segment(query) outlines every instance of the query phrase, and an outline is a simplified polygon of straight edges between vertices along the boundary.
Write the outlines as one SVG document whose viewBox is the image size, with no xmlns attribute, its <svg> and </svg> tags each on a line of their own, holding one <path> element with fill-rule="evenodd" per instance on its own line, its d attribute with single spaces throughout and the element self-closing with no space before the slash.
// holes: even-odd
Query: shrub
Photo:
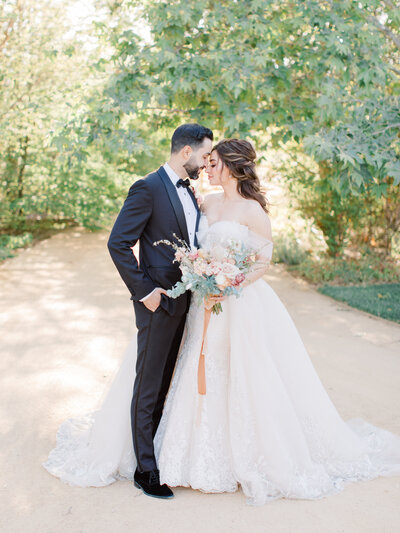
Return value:
<svg viewBox="0 0 400 533">
<path fill-rule="evenodd" d="M 365 311 L 380 317 L 395 321 L 400 323 L 400 284 L 381 284 L 366 287 L 360 286 L 343 287 L 331 286 L 326 286 L 319 289 L 321 293 L 329 296 L 337 300 L 345 302 L 351 306 Z"/>
<path fill-rule="evenodd" d="M 31 232 L 26 232 L 20 235 L 0 235 L 0 260 L 15 256 L 12 252 L 13 250 L 24 247 L 30 244 L 33 240 L 33 236 Z"/>
<path fill-rule="evenodd" d="M 307 253 L 301 246 L 298 241 L 292 236 L 285 236 L 280 235 L 274 239 L 274 243 L 273 262 L 278 263 L 283 263 L 289 265 L 298 265 L 304 261 L 307 257 Z"/>
<path fill-rule="evenodd" d="M 388 282 L 400 282 L 400 268 L 398 262 L 389 258 L 383 259 L 373 254 L 366 254 L 358 258 L 351 258 L 343 257 L 339 258 L 323 257 L 319 259 L 308 257 L 298 265 L 294 265 L 289 269 L 315 284 L 322 284 L 326 283 L 339 285 L 369 283 Z"/>
</svg>

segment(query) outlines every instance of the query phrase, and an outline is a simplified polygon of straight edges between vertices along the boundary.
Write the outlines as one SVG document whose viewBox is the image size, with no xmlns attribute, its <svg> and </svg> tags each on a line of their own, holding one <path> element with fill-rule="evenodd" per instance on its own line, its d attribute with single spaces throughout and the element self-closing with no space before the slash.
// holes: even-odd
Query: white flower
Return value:
<svg viewBox="0 0 400 533">
<path fill-rule="evenodd" d="M 211 256 L 217 261 L 223 261 L 226 256 L 227 252 L 226 248 L 220 245 L 216 245 L 212 248 L 211 252 Z"/>
<path fill-rule="evenodd" d="M 224 274 L 230 278 L 234 279 L 240 272 L 240 269 L 234 265 L 233 265 L 229 263 L 224 263 L 222 269 Z"/>
<path fill-rule="evenodd" d="M 220 273 L 216 275 L 215 280 L 219 288 L 226 286 L 227 280 L 224 274 L 222 273 Z"/>
</svg>

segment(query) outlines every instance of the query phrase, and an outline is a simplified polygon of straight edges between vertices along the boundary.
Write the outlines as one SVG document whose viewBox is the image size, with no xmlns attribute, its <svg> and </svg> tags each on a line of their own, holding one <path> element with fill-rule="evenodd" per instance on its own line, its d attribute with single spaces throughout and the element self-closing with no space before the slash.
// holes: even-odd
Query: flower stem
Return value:
<svg viewBox="0 0 400 533">
<path fill-rule="evenodd" d="M 218 315 L 221 311 L 222 313 L 222 306 L 220 302 L 213 305 L 212 310 L 213 313 Z"/>
</svg>

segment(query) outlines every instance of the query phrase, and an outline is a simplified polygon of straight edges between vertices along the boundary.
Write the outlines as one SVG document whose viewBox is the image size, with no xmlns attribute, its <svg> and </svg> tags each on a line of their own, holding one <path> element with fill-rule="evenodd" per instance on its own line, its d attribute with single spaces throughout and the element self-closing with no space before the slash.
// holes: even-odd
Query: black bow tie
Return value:
<svg viewBox="0 0 400 533">
<path fill-rule="evenodd" d="M 190 180 L 188 179 L 182 180 L 184 179 L 179 179 L 176 184 L 176 186 L 177 188 L 182 187 L 186 187 L 186 188 L 190 187 Z"/>
</svg>

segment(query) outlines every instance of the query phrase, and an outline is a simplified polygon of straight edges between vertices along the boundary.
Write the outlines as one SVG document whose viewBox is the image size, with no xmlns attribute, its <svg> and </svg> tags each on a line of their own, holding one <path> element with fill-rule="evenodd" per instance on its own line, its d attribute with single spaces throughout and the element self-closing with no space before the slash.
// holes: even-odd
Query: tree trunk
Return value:
<svg viewBox="0 0 400 533">
<path fill-rule="evenodd" d="M 30 137 L 26 136 L 21 139 L 22 151 L 21 159 L 21 163 L 19 167 L 17 179 L 17 197 L 20 201 L 23 197 L 24 191 L 24 183 L 23 181 L 24 173 L 27 161 L 27 154 L 29 138 Z M 22 214 L 22 207 L 20 203 L 17 210 L 17 215 L 19 218 Z"/>
</svg>

